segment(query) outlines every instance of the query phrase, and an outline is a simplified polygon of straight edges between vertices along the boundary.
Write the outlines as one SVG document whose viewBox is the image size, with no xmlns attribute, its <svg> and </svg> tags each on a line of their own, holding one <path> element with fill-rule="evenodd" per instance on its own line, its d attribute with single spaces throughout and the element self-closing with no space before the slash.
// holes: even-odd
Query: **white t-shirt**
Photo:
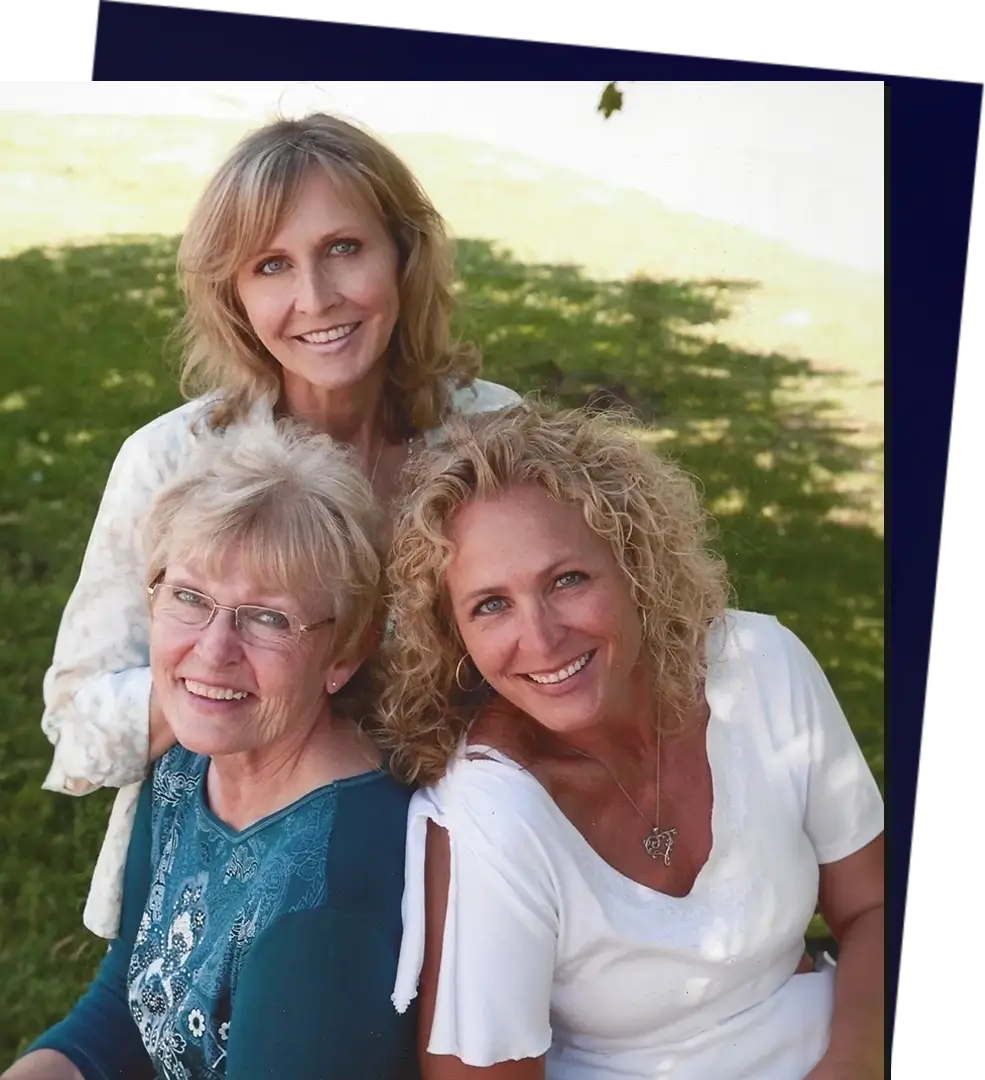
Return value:
<svg viewBox="0 0 985 1080">
<path fill-rule="evenodd" d="M 154 499 L 190 457 L 198 443 L 199 422 L 207 410 L 209 399 L 196 399 L 158 417 L 128 437 L 113 464 L 87 546 L 78 580 L 63 613 L 50 666 L 45 675 L 42 729 L 54 745 L 53 761 L 43 785 L 46 790 L 81 796 L 101 786 L 120 786 L 94 873 L 84 916 L 85 925 L 97 935 L 112 938 L 118 930 L 123 874 L 140 784 L 147 770 L 151 676 L 148 651 L 149 623 L 142 524 Z M 460 388 L 449 385 L 451 412 L 464 415 L 498 410 L 521 400 L 515 391 L 482 379 Z M 273 416 L 270 399 L 260 399 L 251 412 L 251 421 L 268 422 Z M 444 436 L 443 427 L 424 432 L 425 441 L 432 446 Z"/>
<path fill-rule="evenodd" d="M 424 943 L 423 869 L 427 818 L 449 831 L 452 872 L 430 1050 L 478 1066 L 545 1054 L 547 1080 L 801 1080 L 825 1052 L 832 1016 L 834 971 L 795 975 L 817 899 L 819 864 L 841 860 L 876 838 L 883 830 L 883 803 L 876 784 L 823 672 L 799 639 L 770 616 L 732 610 L 709 636 L 707 748 L 713 784 L 712 850 L 689 895 L 678 899 L 634 882 L 616 871 L 595 852 L 532 775 L 503 755 L 483 747 L 486 758 L 466 757 L 463 747 L 440 783 L 415 793 L 410 807 L 402 948 L 393 1001 L 402 1012 L 416 994 Z"/>
</svg>

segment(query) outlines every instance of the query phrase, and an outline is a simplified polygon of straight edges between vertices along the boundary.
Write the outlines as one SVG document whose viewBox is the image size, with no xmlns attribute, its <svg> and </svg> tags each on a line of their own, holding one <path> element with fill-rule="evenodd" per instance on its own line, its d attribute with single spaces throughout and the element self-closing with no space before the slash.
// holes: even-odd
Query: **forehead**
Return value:
<svg viewBox="0 0 985 1080">
<path fill-rule="evenodd" d="M 454 550 L 447 574 L 450 587 L 474 588 L 480 578 L 500 579 L 514 575 L 536 573 L 560 559 L 576 558 L 596 560 L 613 558 L 608 544 L 589 527 L 578 504 L 554 500 L 539 486 L 526 484 L 494 498 L 473 499 L 460 508 L 450 523 L 448 536 Z"/>
<path fill-rule="evenodd" d="M 296 233 L 302 234 L 310 229 L 329 231 L 341 227 L 360 227 L 366 229 L 385 229 L 380 210 L 354 180 L 332 172 L 326 166 L 312 165 L 307 170 L 299 185 L 296 195 L 284 208 L 268 241 L 272 243 Z"/>
<path fill-rule="evenodd" d="M 298 601 L 293 592 L 269 581 L 264 582 L 249 560 L 234 547 L 210 552 L 209 557 L 201 558 L 190 555 L 169 562 L 163 580 L 170 584 L 181 584 L 208 594 L 218 603 L 232 605 L 258 603 L 288 610 L 298 607 Z"/>
</svg>

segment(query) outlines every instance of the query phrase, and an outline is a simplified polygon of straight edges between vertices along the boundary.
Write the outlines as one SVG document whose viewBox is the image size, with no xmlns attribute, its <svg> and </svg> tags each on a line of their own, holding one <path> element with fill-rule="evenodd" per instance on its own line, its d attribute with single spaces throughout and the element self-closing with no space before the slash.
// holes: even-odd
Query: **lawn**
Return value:
<svg viewBox="0 0 985 1080">
<path fill-rule="evenodd" d="M 859 366 L 838 373 L 768 341 L 758 346 L 727 330 L 738 312 L 753 310 L 763 285 L 752 275 L 665 274 L 658 279 L 615 277 L 527 254 L 522 261 L 484 237 L 459 242 L 463 281 L 458 327 L 484 348 L 487 376 L 523 391 L 544 390 L 570 404 L 613 397 L 634 405 L 645 424 L 642 436 L 677 458 L 699 478 L 718 524 L 717 542 L 729 560 L 740 606 L 774 613 L 806 641 L 828 673 L 881 784 L 883 773 L 883 568 L 880 425 L 872 409 L 858 410 Z M 167 338 L 179 306 L 173 283 L 174 228 L 148 222 L 149 234 L 39 245 L 22 227 L 0 260 L 0 686 L 0 823 L 4 854 L 0 869 L 0 1066 L 73 1002 L 101 957 L 104 944 L 81 928 L 81 910 L 110 804 L 110 792 L 73 800 L 39 790 L 51 751 L 39 728 L 40 688 L 62 606 L 74 582 L 103 483 L 116 449 L 133 429 L 178 402 Z M 104 193 L 91 230 L 110 217 Z M 855 339 L 876 341 L 881 330 L 867 324 Z M 869 355 L 865 380 L 882 364 Z M 56 222 L 35 226 L 50 237 Z"/>
</svg>

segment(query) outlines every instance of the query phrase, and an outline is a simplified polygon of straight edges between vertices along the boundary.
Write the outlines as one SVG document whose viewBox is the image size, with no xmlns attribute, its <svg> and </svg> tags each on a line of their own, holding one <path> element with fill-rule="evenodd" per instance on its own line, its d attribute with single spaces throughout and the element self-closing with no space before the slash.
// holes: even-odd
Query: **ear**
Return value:
<svg viewBox="0 0 985 1080">
<path fill-rule="evenodd" d="M 335 694 L 344 687 L 360 667 L 365 659 L 365 654 L 357 653 L 345 659 L 331 665 L 326 672 L 325 679 L 326 692 L 330 695 Z"/>
<path fill-rule="evenodd" d="M 331 664 L 325 672 L 325 685 L 329 696 L 341 690 L 379 645 L 382 639 L 382 625 L 374 623 L 367 630 L 358 644 L 350 654 Z"/>
</svg>

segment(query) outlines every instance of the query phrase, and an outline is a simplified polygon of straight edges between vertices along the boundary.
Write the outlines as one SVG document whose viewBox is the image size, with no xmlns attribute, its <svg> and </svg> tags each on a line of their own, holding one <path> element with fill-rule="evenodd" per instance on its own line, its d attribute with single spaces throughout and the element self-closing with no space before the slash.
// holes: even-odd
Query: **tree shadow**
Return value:
<svg viewBox="0 0 985 1080">
<path fill-rule="evenodd" d="M 698 479 L 718 527 L 718 547 L 729 563 L 738 606 L 774 614 L 807 642 L 830 677 L 881 784 L 883 766 L 883 543 L 880 518 L 881 486 L 878 457 L 845 420 L 839 395 L 844 373 L 816 369 L 806 359 L 739 349 L 717 339 L 715 330 L 738 300 L 754 300 L 754 281 L 636 279 L 604 282 L 587 280 L 576 267 L 521 264 L 483 240 L 458 245 L 462 277 L 460 333 L 483 347 L 486 376 L 523 392 L 543 391 L 567 405 L 616 402 L 630 405 L 648 427 L 648 437 Z"/>
<path fill-rule="evenodd" d="M 483 347 L 486 377 L 526 392 L 543 391 L 569 405 L 620 400 L 634 407 L 647 427 L 645 436 L 700 479 L 742 607 L 774 613 L 806 641 L 828 673 L 881 784 L 883 764 L 883 543 L 872 508 L 881 488 L 874 458 L 838 418 L 839 376 L 782 354 L 742 351 L 720 341 L 716 330 L 738 298 L 754 299 L 755 283 L 728 281 L 591 281 L 575 267 L 523 264 L 483 240 L 459 243 L 462 283 L 457 329 Z M 51 753 L 40 731 L 41 687 L 62 607 L 74 583 L 103 485 L 118 447 L 133 430 L 180 402 L 164 345 L 180 311 L 173 273 L 176 239 L 152 237 L 30 251 L 0 261 L 0 707 L 0 832 L 4 853 L 0 866 L 0 1057 L 7 1058 L 71 1005 L 99 961 L 103 945 L 81 929 L 81 910 L 108 813 L 110 792 L 79 799 L 57 798 L 39 790 Z"/>
</svg>

